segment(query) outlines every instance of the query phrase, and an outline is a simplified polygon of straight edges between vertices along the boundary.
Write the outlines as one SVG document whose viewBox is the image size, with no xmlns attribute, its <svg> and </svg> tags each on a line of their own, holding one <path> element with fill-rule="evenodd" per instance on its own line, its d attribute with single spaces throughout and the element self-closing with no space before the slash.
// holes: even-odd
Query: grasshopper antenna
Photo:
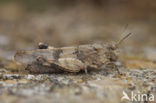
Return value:
<svg viewBox="0 0 156 103">
<path fill-rule="evenodd" d="M 115 45 L 115 47 L 118 47 L 123 41 L 129 37 L 132 33 L 128 33 L 128 34 L 119 40 Z"/>
</svg>

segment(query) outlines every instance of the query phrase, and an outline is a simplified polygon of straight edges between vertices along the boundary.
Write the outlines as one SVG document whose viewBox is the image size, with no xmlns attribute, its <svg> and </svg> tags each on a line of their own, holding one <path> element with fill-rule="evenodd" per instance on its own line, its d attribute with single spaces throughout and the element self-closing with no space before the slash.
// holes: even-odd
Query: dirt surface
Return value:
<svg viewBox="0 0 156 103">
<path fill-rule="evenodd" d="M 127 56 L 122 58 L 122 60 L 118 63 L 120 67 L 120 74 L 113 70 L 106 71 L 104 67 L 99 71 L 92 71 L 87 75 L 84 73 L 78 73 L 70 74 L 72 73 L 48 74 L 30 74 L 25 71 L 13 72 L 9 72 L 9 69 L 15 68 L 19 67 L 16 65 L 12 65 L 15 64 L 11 62 L 7 65 L 11 65 L 6 68 L 1 68 L 0 75 L 0 92 L 1 94 L 0 99 L 2 103 L 10 103 L 14 102 L 19 103 L 24 103 L 31 102 L 33 103 L 38 102 L 40 103 L 45 102 L 49 103 L 54 102 L 54 103 L 61 102 L 65 103 L 72 102 L 77 103 L 81 102 L 92 103 L 98 102 L 107 103 L 120 103 L 123 91 L 127 92 L 130 96 L 131 91 L 147 94 L 152 94 L 156 95 L 156 69 L 155 71 L 156 66 L 155 62 L 147 59 L 142 58 L 138 56 L 127 54 Z M 122 103 L 128 103 L 128 101 L 122 101 Z"/>
<path fill-rule="evenodd" d="M 108 0 L 103 1 L 101 0 L 85 0 L 84 2 L 77 0 L 72 1 L 70 0 L 62 0 L 58 2 L 54 0 L 48 2 L 44 2 L 41 0 L 33 2 L 28 0 L 19 1 L 17 0 L 13 2 L 7 1 L 0 1 L 0 103 L 53 103 L 81 103 L 79 102 L 91 103 L 156 103 L 156 44 L 155 40 L 156 36 L 155 34 L 156 20 L 156 13 L 155 15 L 156 8 L 155 1 L 143 0 L 142 2 L 133 0 L 129 1 L 119 0 L 120 1 Z M 87 76 L 84 72 L 79 73 L 37 74 L 33 74 L 26 71 L 24 66 L 17 65 L 13 59 L 14 55 L 17 50 L 29 50 L 37 48 L 38 42 L 44 42 L 53 46 L 57 47 L 86 44 L 95 43 L 107 43 L 111 41 L 117 41 L 131 31 L 133 35 L 122 44 L 119 49 L 119 59 L 117 63 L 120 71 L 120 75 L 114 70 L 105 71 L 107 69 L 103 67 L 98 71 L 90 71 Z M 155 101 L 150 102 L 148 101 L 132 101 L 126 100 L 120 101 L 123 95 L 123 91 L 127 93 L 130 97 L 132 91 L 137 94 L 147 94 L 149 98 L 152 93 L 155 97 Z M 128 23 L 128 28 L 124 28 Z"/>
</svg>

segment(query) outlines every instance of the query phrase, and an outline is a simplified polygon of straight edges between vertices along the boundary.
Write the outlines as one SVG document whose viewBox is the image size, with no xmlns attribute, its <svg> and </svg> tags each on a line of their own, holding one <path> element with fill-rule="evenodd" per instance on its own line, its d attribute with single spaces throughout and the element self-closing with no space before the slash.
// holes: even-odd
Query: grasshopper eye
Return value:
<svg viewBox="0 0 156 103">
<path fill-rule="evenodd" d="M 118 47 L 117 48 L 116 44 L 112 43 L 110 44 L 108 44 L 107 47 L 108 50 L 116 50 Z"/>
</svg>

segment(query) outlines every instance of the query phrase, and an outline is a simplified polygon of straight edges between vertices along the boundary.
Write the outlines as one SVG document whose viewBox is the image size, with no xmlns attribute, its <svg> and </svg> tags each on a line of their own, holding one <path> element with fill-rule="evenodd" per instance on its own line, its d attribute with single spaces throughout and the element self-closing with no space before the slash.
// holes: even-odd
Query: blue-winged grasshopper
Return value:
<svg viewBox="0 0 156 103">
<path fill-rule="evenodd" d="M 116 68 L 115 66 L 115 62 L 118 60 L 118 56 L 116 54 L 116 50 L 117 50 L 120 43 L 130 35 L 132 34 L 130 33 L 124 37 L 116 43 L 114 44 L 98 44 L 82 45 L 70 47 L 66 47 L 58 48 L 53 47 L 42 44 L 39 44 L 39 48 L 35 50 L 23 50 L 17 51 L 14 58 L 16 61 L 27 65 L 26 70 L 30 71 L 32 73 L 47 73 L 66 72 L 77 72 L 84 71 L 87 73 L 88 70 L 99 70 L 100 67 L 104 65 L 107 66 L 107 65 L 111 65 Z"/>
</svg>

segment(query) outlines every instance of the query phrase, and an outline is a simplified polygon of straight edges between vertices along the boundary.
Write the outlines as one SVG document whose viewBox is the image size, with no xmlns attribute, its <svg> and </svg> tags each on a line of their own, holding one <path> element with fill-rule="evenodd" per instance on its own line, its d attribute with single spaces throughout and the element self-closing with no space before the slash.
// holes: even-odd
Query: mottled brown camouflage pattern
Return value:
<svg viewBox="0 0 156 103">
<path fill-rule="evenodd" d="M 15 56 L 15 60 L 19 62 L 27 65 L 27 67 L 26 69 L 34 73 L 45 73 L 60 72 L 64 71 L 69 72 L 78 72 L 82 70 L 82 71 L 93 70 L 97 70 L 103 65 L 107 64 L 112 63 L 112 64 L 117 61 L 117 57 L 115 53 L 115 50 L 112 45 L 94 44 L 90 45 L 82 45 L 75 47 L 65 47 L 59 48 L 49 47 L 42 49 L 43 48 L 39 49 L 30 51 L 18 51 Z"/>
</svg>

